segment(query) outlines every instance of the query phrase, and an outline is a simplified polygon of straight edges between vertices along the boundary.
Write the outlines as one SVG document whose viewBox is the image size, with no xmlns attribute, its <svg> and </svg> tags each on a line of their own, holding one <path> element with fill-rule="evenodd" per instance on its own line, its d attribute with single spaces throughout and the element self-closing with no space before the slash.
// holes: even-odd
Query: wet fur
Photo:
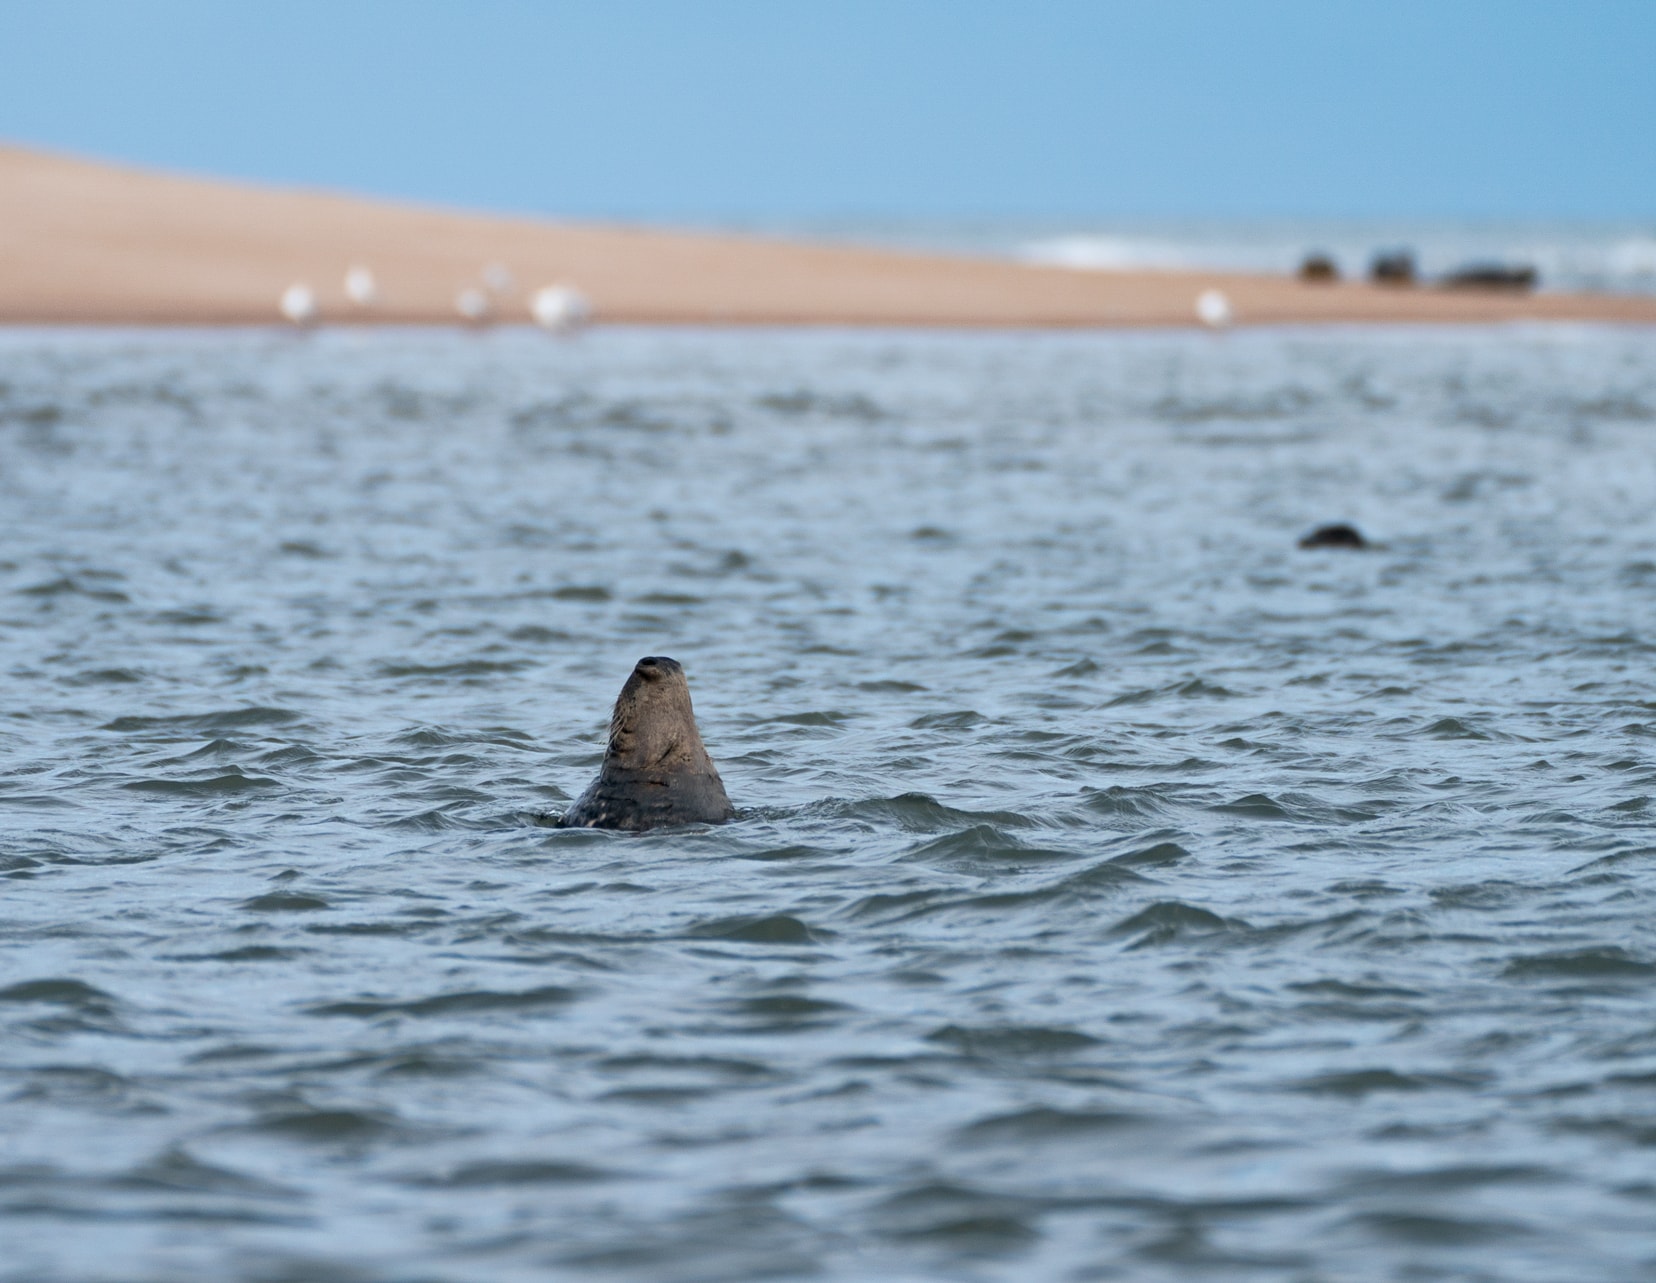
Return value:
<svg viewBox="0 0 1656 1283">
<path fill-rule="evenodd" d="M 637 831 L 669 825 L 724 822 L 734 815 L 720 777 L 700 738 L 682 666 L 668 657 L 650 657 L 640 660 L 619 694 L 612 715 L 605 757 L 598 777 L 559 820 L 560 827 L 595 827 Z"/>
</svg>

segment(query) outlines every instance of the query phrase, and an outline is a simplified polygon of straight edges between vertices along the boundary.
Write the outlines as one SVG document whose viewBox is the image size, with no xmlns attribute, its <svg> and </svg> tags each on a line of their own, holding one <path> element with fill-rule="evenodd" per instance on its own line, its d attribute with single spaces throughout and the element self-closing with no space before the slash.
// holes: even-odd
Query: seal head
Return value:
<svg viewBox="0 0 1656 1283">
<path fill-rule="evenodd" d="M 682 665 L 671 658 L 652 656 L 640 659 L 622 689 L 614 706 L 605 757 L 598 777 L 559 820 L 559 827 L 591 827 L 638 831 L 670 825 L 725 822 L 735 815 L 718 773 L 700 738 Z"/>
<path fill-rule="evenodd" d="M 1302 549 L 1347 549 L 1360 550 L 1368 547 L 1367 539 L 1353 526 L 1344 522 L 1318 527 L 1300 539 L 1297 545 Z"/>
</svg>

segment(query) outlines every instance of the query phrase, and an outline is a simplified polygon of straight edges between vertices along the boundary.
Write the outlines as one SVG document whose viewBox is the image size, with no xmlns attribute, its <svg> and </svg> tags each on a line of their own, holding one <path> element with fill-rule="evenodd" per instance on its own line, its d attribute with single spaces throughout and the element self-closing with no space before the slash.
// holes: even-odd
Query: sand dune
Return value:
<svg viewBox="0 0 1656 1283">
<path fill-rule="evenodd" d="M 323 322 L 450 323 L 458 291 L 478 284 L 486 264 L 506 264 L 519 289 L 497 301 L 498 319 L 528 321 L 527 292 L 548 282 L 570 282 L 589 295 L 600 319 L 611 322 L 985 326 L 1194 325 L 1195 298 L 1205 288 L 1225 291 L 1238 323 L 1567 319 L 1656 323 L 1656 299 L 1589 295 L 1510 296 L 1349 285 L 1307 285 L 1286 277 L 1183 271 L 1087 271 L 779 240 L 489 216 L 318 192 L 267 188 L 148 172 L 12 147 L 0 147 L 0 323 L 268 324 L 278 322 L 277 299 L 296 280 L 312 286 Z M 372 266 L 382 299 L 370 310 L 348 302 L 343 275 L 354 262 Z"/>
</svg>

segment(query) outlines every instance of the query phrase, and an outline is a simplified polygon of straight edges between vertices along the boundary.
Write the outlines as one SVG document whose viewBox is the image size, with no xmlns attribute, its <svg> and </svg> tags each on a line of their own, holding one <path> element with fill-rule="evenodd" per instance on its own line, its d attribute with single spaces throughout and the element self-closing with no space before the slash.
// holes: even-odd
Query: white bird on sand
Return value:
<svg viewBox="0 0 1656 1283">
<path fill-rule="evenodd" d="M 374 306 L 379 300 L 379 292 L 376 280 L 371 270 L 364 265 L 354 265 L 345 273 L 344 288 L 347 297 L 355 304 L 362 307 Z"/>
<path fill-rule="evenodd" d="M 551 331 L 567 332 L 578 328 L 591 319 L 592 307 L 586 296 L 572 286 L 560 284 L 544 287 L 536 291 L 531 300 L 530 311 L 537 324 Z"/>
<path fill-rule="evenodd" d="M 318 316 L 318 308 L 315 296 L 308 284 L 297 282 L 287 287 L 279 299 L 279 310 L 288 321 L 297 326 L 307 326 L 315 322 Z"/>
<path fill-rule="evenodd" d="M 465 321 L 474 324 L 480 324 L 488 320 L 492 311 L 492 305 L 487 293 L 476 287 L 468 286 L 459 291 L 455 300 L 456 310 Z"/>
<path fill-rule="evenodd" d="M 1225 293 L 1220 290 L 1211 288 L 1201 292 L 1195 302 L 1195 311 L 1197 319 L 1206 326 L 1217 329 L 1227 327 L 1235 319 L 1231 304 Z"/>
<path fill-rule="evenodd" d="M 483 281 L 488 290 L 495 294 L 504 295 L 514 292 L 516 287 L 515 279 L 509 268 L 502 262 L 492 262 L 485 267 L 482 276 Z"/>
</svg>

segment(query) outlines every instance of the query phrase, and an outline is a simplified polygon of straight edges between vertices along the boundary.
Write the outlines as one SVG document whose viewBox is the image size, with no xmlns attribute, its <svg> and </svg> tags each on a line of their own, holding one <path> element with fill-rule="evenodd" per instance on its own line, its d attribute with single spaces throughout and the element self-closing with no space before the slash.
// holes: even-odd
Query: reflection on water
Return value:
<svg viewBox="0 0 1656 1283">
<path fill-rule="evenodd" d="M 10 335 L 0 346 L 3 907 L 0 961 L 0 1278 L 17 1279 L 1446 1278 L 1628 1280 L 1651 1262 L 1656 863 L 1651 669 L 1656 578 L 1656 365 L 1648 332 L 1566 329 L 1068 336 L 603 332 L 558 345 L 530 335 Z M 655 652 L 687 665 L 704 734 L 742 817 L 732 826 L 634 836 L 543 827 L 593 773 L 610 700 L 635 659 Z M 1334 519 L 1357 523 L 1375 549 L 1298 551 L 1297 537 Z"/>
</svg>

